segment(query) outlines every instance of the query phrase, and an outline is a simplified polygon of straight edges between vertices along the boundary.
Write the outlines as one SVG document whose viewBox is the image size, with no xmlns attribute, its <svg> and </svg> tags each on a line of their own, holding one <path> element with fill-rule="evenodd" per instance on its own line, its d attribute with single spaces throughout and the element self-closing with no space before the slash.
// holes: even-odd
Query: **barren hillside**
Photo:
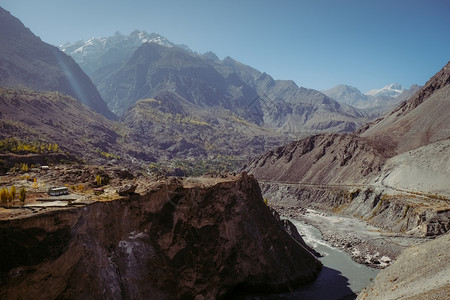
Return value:
<svg viewBox="0 0 450 300">
<path fill-rule="evenodd" d="M 445 233 L 450 229 L 449 174 L 450 106 L 450 63 L 432 78 L 413 96 L 388 115 L 362 128 L 358 134 L 328 134 L 313 136 L 287 145 L 266 153 L 250 161 L 243 169 L 253 174 L 262 182 L 266 196 L 281 204 L 308 206 L 355 216 L 377 226 L 399 233 L 408 233 L 416 235 L 432 235 Z"/>
</svg>

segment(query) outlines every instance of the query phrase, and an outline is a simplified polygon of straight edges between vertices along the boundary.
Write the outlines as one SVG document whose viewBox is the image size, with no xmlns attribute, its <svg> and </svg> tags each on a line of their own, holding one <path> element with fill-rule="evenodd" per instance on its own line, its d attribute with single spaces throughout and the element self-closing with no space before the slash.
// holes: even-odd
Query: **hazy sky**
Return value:
<svg viewBox="0 0 450 300">
<path fill-rule="evenodd" d="M 212 51 L 222 59 L 228 56 L 271 75 L 276 79 L 292 79 L 300 86 L 322 90 L 343 83 L 357 87 L 363 92 L 373 88 L 380 88 L 392 82 L 397 82 L 407 87 L 414 83 L 422 85 L 450 60 L 450 0 L 312 0 L 308 1 L 280 0 L 276 1 L 252 0 L 193 0 L 165 1 L 139 0 L 0 0 L 0 6 L 12 13 L 45 42 L 56 45 L 70 41 L 85 40 L 95 36 L 109 36 L 118 31 L 127 34 L 137 29 L 158 33 L 175 43 L 186 44 L 193 50 L 201 53 Z"/>
</svg>

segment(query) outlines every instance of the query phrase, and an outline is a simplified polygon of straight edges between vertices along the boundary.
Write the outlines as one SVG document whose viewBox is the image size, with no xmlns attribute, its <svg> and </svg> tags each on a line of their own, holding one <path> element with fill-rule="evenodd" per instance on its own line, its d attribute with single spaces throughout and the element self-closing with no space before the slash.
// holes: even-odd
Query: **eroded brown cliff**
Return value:
<svg viewBox="0 0 450 300">
<path fill-rule="evenodd" d="M 109 202 L 97 202 L 85 206 L 40 214 L 32 217 L 2 221 L 0 225 L 0 287 L 0 298 L 5 299 L 36 297 L 42 299 L 66 298 L 161 299 L 190 298 L 203 299 L 222 298 L 230 295 L 237 290 L 248 290 L 278 292 L 292 289 L 315 279 L 322 265 L 276 223 L 269 209 L 263 202 L 258 184 L 253 177 L 245 174 L 204 187 L 201 182 L 192 185 L 175 178 L 160 184 L 144 194 Z"/>
</svg>

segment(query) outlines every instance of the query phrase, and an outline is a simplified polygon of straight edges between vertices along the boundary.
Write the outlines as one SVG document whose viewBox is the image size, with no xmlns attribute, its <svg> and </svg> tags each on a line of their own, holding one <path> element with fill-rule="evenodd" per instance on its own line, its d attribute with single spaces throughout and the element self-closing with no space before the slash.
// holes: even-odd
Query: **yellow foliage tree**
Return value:
<svg viewBox="0 0 450 300">
<path fill-rule="evenodd" d="M 5 188 L 4 188 L 0 190 L 0 201 L 2 205 L 7 205 L 8 200 L 9 196 L 8 190 Z"/>
<path fill-rule="evenodd" d="M 16 189 L 17 188 L 13 185 L 10 190 L 10 195 L 13 202 L 15 198 L 17 193 Z"/>
<path fill-rule="evenodd" d="M 25 202 L 26 196 L 26 189 L 23 187 L 22 187 L 19 192 L 19 200 L 23 203 Z"/>
<path fill-rule="evenodd" d="M 33 188 L 37 189 L 38 187 L 37 179 L 35 178 L 34 177 Z"/>
<path fill-rule="evenodd" d="M 26 172 L 27 172 L 29 168 L 28 169 L 28 164 L 24 163 L 22 163 L 21 166 L 21 171 Z"/>
</svg>

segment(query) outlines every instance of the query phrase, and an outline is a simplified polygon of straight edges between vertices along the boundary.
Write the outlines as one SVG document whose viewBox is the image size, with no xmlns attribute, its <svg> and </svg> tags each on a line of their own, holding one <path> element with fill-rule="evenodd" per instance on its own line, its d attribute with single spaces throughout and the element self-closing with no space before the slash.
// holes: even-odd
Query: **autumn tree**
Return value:
<svg viewBox="0 0 450 300">
<path fill-rule="evenodd" d="M 17 194 L 16 187 L 13 185 L 10 190 L 10 197 L 12 201 L 13 203 L 14 201 L 14 200 Z"/>
<path fill-rule="evenodd" d="M 22 203 L 22 205 L 25 201 L 26 197 L 26 189 L 23 187 L 22 187 L 19 192 L 19 199 Z"/>
<path fill-rule="evenodd" d="M 9 193 L 7 189 L 5 188 L 4 188 L 0 190 L 0 203 L 3 205 L 7 205 L 8 203 Z"/>
</svg>

